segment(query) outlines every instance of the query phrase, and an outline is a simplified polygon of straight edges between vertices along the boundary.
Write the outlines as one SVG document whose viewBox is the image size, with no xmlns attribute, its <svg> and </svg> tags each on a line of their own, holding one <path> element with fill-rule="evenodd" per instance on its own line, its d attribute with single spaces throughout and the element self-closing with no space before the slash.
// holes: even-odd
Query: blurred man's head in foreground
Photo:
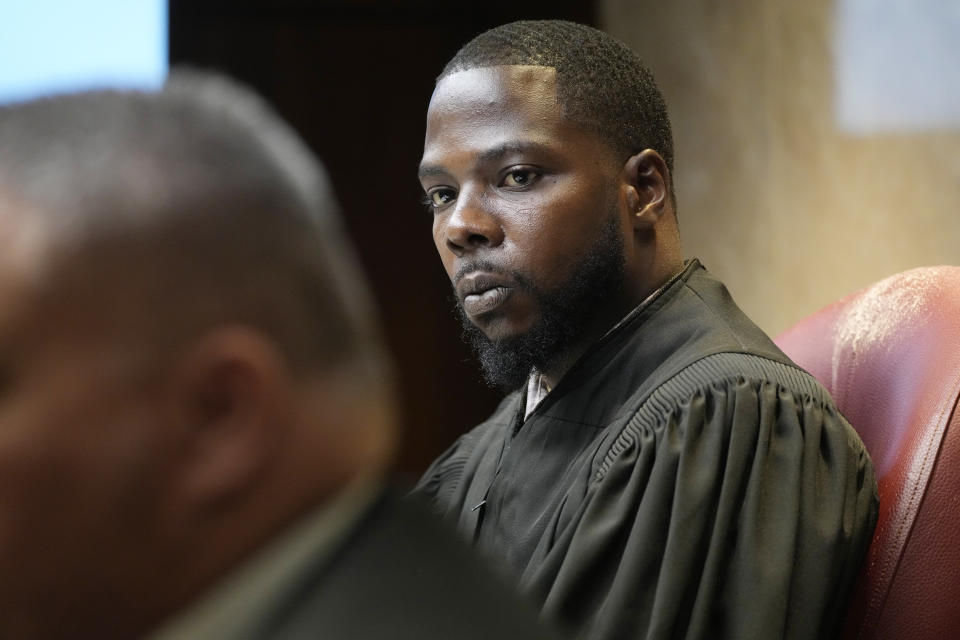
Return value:
<svg viewBox="0 0 960 640">
<path fill-rule="evenodd" d="M 393 442 L 389 378 L 366 289 L 347 250 L 325 174 L 301 141 L 257 98 L 221 78 L 180 72 L 159 93 L 93 92 L 0 107 L 0 637 L 39 637 L 72 632 L 75 638 L 138 634 L 196 595 L 226 569 L 302 513 L 323 502 L 361 474 L 386 467 Z"/>
</svg>

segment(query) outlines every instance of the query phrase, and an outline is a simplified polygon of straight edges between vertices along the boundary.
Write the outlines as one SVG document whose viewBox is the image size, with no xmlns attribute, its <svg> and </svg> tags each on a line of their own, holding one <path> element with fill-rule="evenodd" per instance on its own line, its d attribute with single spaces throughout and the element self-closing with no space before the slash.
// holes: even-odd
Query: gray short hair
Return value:
<svg viewBox="0 0 960 640">
<path fill-rule="evenodd" d="M 337 207 L 323 168 L 299 137 L 254 93 L 219 75 L 178 69 L 159 92 L 98 91 L 59 96 L 0 107 L 0 191 L 24 203 L 67 247 L 109 247 L 123 255 L 138 287 L 152 287 L 158 314 L 173 322 L 182 315 L 190 325 L 229 321 L 249 323 L 269 333 L 297 365 L 327 364 L 365 352 L 379 362 L 382 348 L 371 299 L 340 224 Z"/>
</svg>

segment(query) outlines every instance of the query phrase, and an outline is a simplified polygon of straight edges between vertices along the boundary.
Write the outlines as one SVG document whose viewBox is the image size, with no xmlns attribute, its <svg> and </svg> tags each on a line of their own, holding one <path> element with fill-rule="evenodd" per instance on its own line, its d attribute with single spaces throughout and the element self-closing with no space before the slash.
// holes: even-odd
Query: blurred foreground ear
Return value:
<svg viewBox="0 0 960 640">
<path fill-rule="evenodd" d="M 656 224 L 667 209 L 669 198 L 669 186 L 670 180 L 669 171 L 663 158 L 655 150 L 647 149 L 630 157 L 624 165 L 624 186 L 627 191 L 626 197 L 635 229 L 647 229 Z"/>
<path fill-rule="evenodd" d="M 215 329 L 194 341 L 178 361 L 172 381 L 184 446 L 177 475 L 180 488 L 189 503 L 204 509 L 215 509 L 243 496 L 267 469 L 290 422 L 292 383 L 282 352 L 268 337 L 255 329 L 238 326 Z"/>
</svg>

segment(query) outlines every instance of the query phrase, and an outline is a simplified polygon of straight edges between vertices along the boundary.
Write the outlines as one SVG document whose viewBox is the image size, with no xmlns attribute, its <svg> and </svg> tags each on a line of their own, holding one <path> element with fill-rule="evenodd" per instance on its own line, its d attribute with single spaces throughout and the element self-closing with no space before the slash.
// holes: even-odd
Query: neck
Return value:
<svg viewBox="0 0 960 640">
<path fill-rule="evenodd" d="M 609 305 L 601 312 L 595 314 L 576 340 L 554 356 L 540 371 L 549 388 L 554 388 L 565 375 L 584 354 L 639 303 L 646 297 L 635 302 L 631 301 L 625 301 L 615 305 Z"/>
<path fill-rule="evenodd" d="M 544 381 L 550 389 L 554 388 L 576 363 L 605 335 L 635 308 L 646 300 L 683 269 L 683 260 L 677 260 L 664 265 L 651 277 L 645 278 L 646 282 L 629 287 L 628 294 L 614 300 L 603 309 L 594 314 L 578 338 L 554 357 L 540 371 Z"/>
</svg>

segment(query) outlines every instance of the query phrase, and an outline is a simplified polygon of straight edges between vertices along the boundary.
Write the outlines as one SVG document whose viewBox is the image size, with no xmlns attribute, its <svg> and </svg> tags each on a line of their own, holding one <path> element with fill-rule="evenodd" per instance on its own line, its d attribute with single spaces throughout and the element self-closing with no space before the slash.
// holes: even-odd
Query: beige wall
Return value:
<svg viewBox="0 0 960 640">
<path fill-rule="evenodd" d="M 654 71 L 667 99 L 673 123 L 676 148 L 676 184 L 685 252 L 700 257 L 710 270 L 725 280 L 741 306 L 768 332 L 777 333 L 804 316 L 843 295 L 893 273 L 920 265 L 960 264 L 960 131 L 946 129 L 918 134 L 898 132 L 867 136 L 840 132 L 834 113 L 834 0 L 781 1 L 765 0 L 641 0 L 602 0 L 601 26 L 633 47 Z"/>
</svg>

